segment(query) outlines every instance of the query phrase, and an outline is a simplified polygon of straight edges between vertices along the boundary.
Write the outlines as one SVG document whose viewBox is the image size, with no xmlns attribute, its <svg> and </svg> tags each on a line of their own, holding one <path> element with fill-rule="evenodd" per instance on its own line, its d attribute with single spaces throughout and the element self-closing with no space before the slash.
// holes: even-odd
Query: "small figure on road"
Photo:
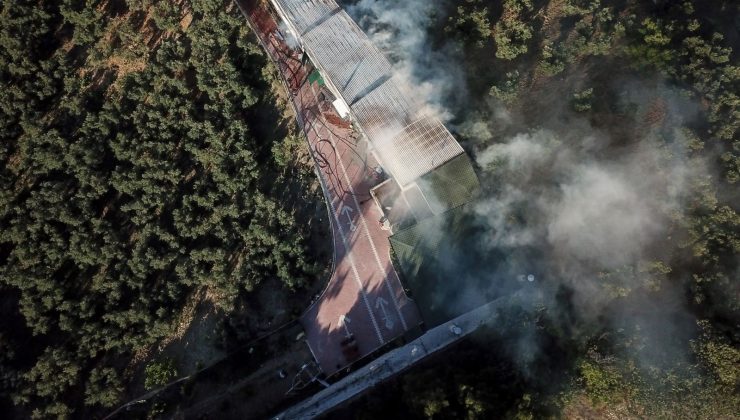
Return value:
<svg viewBox="0 0 740 420">
<path fill-rule="evenodd" d="M 382 230 L 386 230 L 384 231 L 390 230 L 390 223 L 387 217 L 388 216 L 382 216 L 379 221 L 380 226 Z"/>
</svg>

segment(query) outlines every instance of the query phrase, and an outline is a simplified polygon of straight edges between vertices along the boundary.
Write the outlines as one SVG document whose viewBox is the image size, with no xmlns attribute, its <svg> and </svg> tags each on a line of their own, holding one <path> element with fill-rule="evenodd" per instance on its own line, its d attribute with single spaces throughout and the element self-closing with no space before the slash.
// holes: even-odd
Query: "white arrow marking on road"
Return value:
<svg viewBox="0 0 740 420">
<path fill-rule="evenodd" d="M 376 306 L 375 304 L 376 309 L 381 309 L 383 315 L 382 317 L 385 322 L 385 327 L 389 330 L 393 330 L 394 323 L 387 311 L 386 307 L 389 303 L 383 298 L 379 296 L 376 300 Z"/>
<path fill-rule="evenodd" d="M 346 337 L 348 338 L 352 336 L 349 330 L 347 324 L 351 323 L 351 319 L 345 315 L 340 315 L 339 318 L 339 324 L 344 328 Z"/>
<path fill-rule="evenodd" d="M 355 225 L 353 220 L 351 214 L 354 210 L 351 207 L 347 206 L 343 206 L 342 210 L 342 214 L 346 216 L 349 222 L 350 226 L 350 231 L 354 232 L 356 229 L 356 225 Z"/>
</svg>

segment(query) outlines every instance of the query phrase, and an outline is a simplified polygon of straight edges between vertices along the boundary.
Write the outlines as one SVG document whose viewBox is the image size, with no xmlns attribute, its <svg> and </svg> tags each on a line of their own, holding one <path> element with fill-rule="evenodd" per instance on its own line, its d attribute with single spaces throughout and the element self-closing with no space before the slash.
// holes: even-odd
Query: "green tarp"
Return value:
<svg viewBox="0 0 740 420">
<path fill-rule="evenodd" d="M 318 83 L 319 86 L 324 86 L 325 83 L 318 69 L 316 69 L 311 73 L 309 74 L 308 79 L 309 84 Z"/>
</svg>

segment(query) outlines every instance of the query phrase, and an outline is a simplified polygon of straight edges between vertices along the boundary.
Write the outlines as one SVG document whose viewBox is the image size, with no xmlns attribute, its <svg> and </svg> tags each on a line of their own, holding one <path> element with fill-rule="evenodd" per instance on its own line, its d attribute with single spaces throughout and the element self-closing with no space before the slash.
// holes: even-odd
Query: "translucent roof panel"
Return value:
<svg viewBox="0 0 740 420">
<path fill-rule="evenodd" d="M 387 59 L 372 43 L 367 36 L 334 0 L 272 0 L 276 8 L 301 39 L 301 43 L 309 54 L 313 62 L 350 107 L 358 125 L 362 128 L 382 160 L 385 167 L 400 185 L 404 186 L 463 152 L 460 146 L 446 128 L 435 117 L 421 117 L 421 108 L 416 99 L 404 91 L 403 86 L 393 75 L 393 67 Z"/>
<path fill-rule="evenodd" d="M 351 107 L 360 125 L 374 144 L 382 142 L 386 138 L 391 138 L 411 122 L 412 114 L 412 107 L 398 90 L 396 85 L 387 81 L 356 101 Z"/>
<path fill-rule="evenodd" d="M 424 117 L 408 125 L 389 140 L 381 139 L 375 145 L 388 169 L 394 176 L 399 184 L 406 185 L 464 152 L 462 148 L 454 139 L 447 129 L 438 119 L 431 117 Z"/>
</svg>

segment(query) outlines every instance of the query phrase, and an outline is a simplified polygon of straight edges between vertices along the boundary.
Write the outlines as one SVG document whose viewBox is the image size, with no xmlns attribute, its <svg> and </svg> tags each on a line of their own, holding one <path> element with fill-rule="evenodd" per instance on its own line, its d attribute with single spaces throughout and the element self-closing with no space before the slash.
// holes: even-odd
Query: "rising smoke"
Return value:
<svg viewBox="0 0 740 420">
<path fill-rule="evenodd" d="M 428 30 L 435 21 L 436 12 L 444 2 L 421 0 L 391 1 L 386 0 L 361 0 L 353 2 L 344 1 L 346 10 L 380 49 L 384 51 L 394 65 L 394 80 L 408 91 L 424 105 L 427 111 L 437 115 L 443 122 L 452 117 L 449 111 L 450 104 L 463 104 L 467 96 L 464 73 L 454 59 L 460 55 L 452 45 L 432 45 L 428 35 Z"/>
<path fill-rule="evenodd" d="M 668 143 L 656 133 L 624 144 L 582 123 L 550 129 L 534 129 L 502 138 L 474 154 L 481 171 L 482 197 L 465 209 L 469 227 L 463 232 L 455 232 L 459 227 L 441 220 L 438 230 L 446 233 L 450 240 L 440 246 L 440 259 L 423 274 L 456 280 L 436 283 L 437 302 L 446 306 L 452 315 L 480 304 L 482 300 L 517 294 L 527 298 L 517 303 L 516 309 L 534 315 L 543 309 L 548 323 L 569 334 L 588 336 L 601 331 L 639 328 L 640 344 L 625 351 L 642 365 L 653 366 L 687 360 L 683 344 L 693 334 L 694 324 L 683 303 L 682 286 L 689 280 L 667 269 L 680 251 L 672 240 L 680 215 L 684 211 L 692 182 L 708 177 L 704 162 L 688 159 L 680 142 Z M 518 336 L 509 349 L 525 373 L 544 351 L 533 326 L 516 325 Z M 521 280 L 530 273 L 536 277 L 534 284 Z"/>
<path fill-rule="evenodd" d="M 481 173 L 482 197 L 466 209 L 469 228 L 464 232 L 448 232 L 450 240 L 440 245 L 437 237 L 430 238 L 429 246 L 440 247 L 439 260 L 425 272 L 446 280 L 434 282 L 439 295 L 433 300 L 455 314 L 490 299 L 517 292 L 528 283 L 520 281 L 525 274 L 536 275 L 535 290 L 518 308 L 532 312 L 545 308 L 549 322 L 575 335 L 584 330 L 640 328 L 642 342 L 627 350 L 635 359 L 653 367 L 658 359 L 670 364 L 687 357 L 676 343 L 692 335 L 694 322 L 682 305 L 681 277 L 666 268 L 677 252 L 672 240 L 677 220 L 684 211 L 692 180 L 707 179 L 709 172 L 703 162 L 689 159 L 680 133 L 672 129 L 696 116 L 697 106 L 661 83 L 619 80 L 611 87 L 623 93 L 617 108 L 634 110 L 634 115 L 644 114 L 656 98 L 663 98 L 664 114 L 659 123 L 625 131 L 635 135 L 617 138 L 594 128 L 561 99 L 548 104 L 551 112 L 526 127 L 513 126 L 512 121 L 521 119 L 493 101 L 488 109 L 465 109 L 465 81 L 455 47 L 431 45 L 427 35 L 437 2 L 424 1 L 359 0 L 346 8 L 377 44 L 391 56 L 401 76 L 443 116 L 463 122 L 456 127 L 465 133 Z M 525 368 L 544 352 L 533 330 L 523 327 L 510 353 Z M 442 221 L 434 233 L 452 229 L 448 222 Z"/>
</svg>

